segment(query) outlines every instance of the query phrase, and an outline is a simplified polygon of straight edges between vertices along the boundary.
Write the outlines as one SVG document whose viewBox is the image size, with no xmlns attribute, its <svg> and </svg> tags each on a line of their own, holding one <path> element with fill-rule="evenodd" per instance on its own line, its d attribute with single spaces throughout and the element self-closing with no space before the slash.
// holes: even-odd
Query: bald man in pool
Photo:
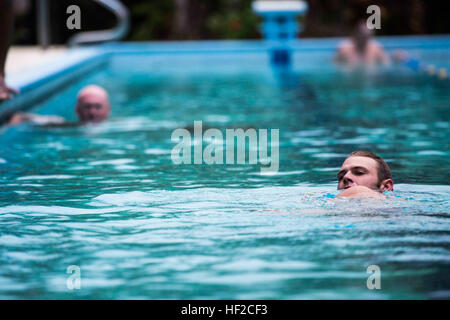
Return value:
<svg viewBox="0 0 450 320">
<path fill-rule="evenodd" d="M 8 123 L 8 124 L 13 125 L 25 122 L 30 122 L 37 125 L 48 126 L 76 126 L 91 123 L 99 123 L 107 119 L 110 112 L 110 105 L 107 92 L 102 87 L 95 85 L 90 85 L 85 87 L 78 93 L 75 111 L 78 117 L 78 122 L 68 122 L 62 117 L 50 115 L 39 115 L 19 112 L 12 115 Z"/>
<path fill-rule="evenodd" d="M 343 190 L 338 197 L 368 198 L 384 198 L 383 191 L 392 191 L 394 183 L 392 177 L 390 169 L 386 162 L 380 157 L 372 152 L 364 151 L 355 151 L 349 155 L 342 165 L 337 175 L 338 181 L 338 190 Z"/>
</svg>

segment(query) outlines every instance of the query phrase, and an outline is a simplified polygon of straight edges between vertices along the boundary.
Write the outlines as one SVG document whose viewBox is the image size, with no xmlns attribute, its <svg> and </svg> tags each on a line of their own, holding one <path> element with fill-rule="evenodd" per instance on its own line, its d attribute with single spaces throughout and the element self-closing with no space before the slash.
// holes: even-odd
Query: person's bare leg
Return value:
<svg viewBox="0 0 450 320">
<path fill-rule="evenodd" d="M 12 94 L 18 92 L 13 89 L 8 87 L 5 82 L 5 69 L 6 59 L 10 43 L 13 30 L 13 26 L 14 16 L 13 9 L 12 0 L 0 0 L 0 101 L 12 98 Z"/>
</svg>

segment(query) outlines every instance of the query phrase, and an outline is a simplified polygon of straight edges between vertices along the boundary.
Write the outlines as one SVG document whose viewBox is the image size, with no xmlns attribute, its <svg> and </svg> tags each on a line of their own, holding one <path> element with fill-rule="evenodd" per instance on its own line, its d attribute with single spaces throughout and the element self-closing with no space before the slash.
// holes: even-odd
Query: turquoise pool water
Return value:
<svg viewBox="0 0 450 320">
<path fill-rule="evenodd" d="M 79 89 L 92 82 L 102 85 L 110 92 L 112 104 L 111 120 L 97 126 L 48 129 L 25 125 L 7 129 L 0 136 L 0 298 L 67 299 L 342 299 L 450 298 L 450 255 L 449 116 L 450 98 L 449 83 L 397 67 L 366 73 L 346 74 L 336 70 L 330 62 L 331 52 L 296 53 L 293 70 L 288 74 L 269 69 L 267 55 L 260 53 L 235 54 L 117 55 L 112 57 L 107 67 L 89 75 L 47 99 L 33 110 L 41 114 L 59 114 L 75 121 L 74 100 Z M 170 159 L 172 130 L 191 126 L 200 119 L 205 126 L 224 130 L 228 128 L 275 128 L 280 130 L 280 166 L 278 174 L 260 175 L 260 165 L 174 165 Z M 394 174 L 395 190 L 382 202 L 335 199 L 337 170 L 347 154 L 356 149 L 368 149 L 380 154 L 388 161 Z M 81 267 L 81 289 L 71 291 L 66 287 L 67 269 L 71 264 Z M 381 270 L 381 290 L 369 290 L 366 285 L 368 265 L 378 265 Z M 422 60 L 447 65 L 447 57 L 430 50 L 415 50 Z"/>
</svg>

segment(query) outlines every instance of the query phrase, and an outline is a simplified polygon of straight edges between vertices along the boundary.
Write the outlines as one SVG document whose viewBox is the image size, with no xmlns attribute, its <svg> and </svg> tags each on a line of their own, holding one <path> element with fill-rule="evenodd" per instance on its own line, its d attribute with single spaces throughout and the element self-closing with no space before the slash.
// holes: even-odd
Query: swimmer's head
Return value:
<svg viewBox="0 0 450 320">
<path fill-rule="evenodd" d="M 85 87 L 79 92 L 77 97 L 76 112 L 80 122 L 84 122 L 98 123 L 104 121 L 108 116 L 110 112 L 110 105 L 108 95 L 106 91 L 102 88 L 96 85 L 90 85 Z"/>
<path fill-rule="evenodd" d="M 355 186 L 364 186 L 377 191 L 392 191 L 394 182 L 393 181 L 391 172 L 389 167 L 385 161 L 382 158 L 375 154 L 367 151 L 355 151 L 349 155 L 342 165 L 337 175 L 338 179 L 338 190 L 345 189 Z"/>
<path fill-rule="evenodd" d="M 353 40 L 357 47 L 361 50 L 365 48 L 367 44 L 370 40 L 373 35 L 373 31 L 367 28 L 366 22 L 364 21 L 360 21 L 356 26 L 353 33 Z"/>
</svg>

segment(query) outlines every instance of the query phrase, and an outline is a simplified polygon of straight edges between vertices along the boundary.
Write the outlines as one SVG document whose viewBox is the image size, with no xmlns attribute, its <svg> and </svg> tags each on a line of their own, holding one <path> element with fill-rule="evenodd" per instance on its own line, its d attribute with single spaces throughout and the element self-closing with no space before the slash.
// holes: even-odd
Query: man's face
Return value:
<svg viewBox="0 0 450 320">
<path fill-rule="evenodd" d="M 377 172 L 378 164 L 374 159 L 366 157 L 356 156 L 351 156 L 345 160 L 340 169 L 338 173 L 338 190 L 345 189 L 355 186 L 364 186 L 374 190 L 379 190 L 378 181 L 378 176 Z"/>
<path fill-rule="evenodd" d="M 86 94 L 79 98 L 77 108 L 77 113 L 79 118 L 81 122 L 87 122 L 98 123 L 105 120 L 108 116 L 110 111 L 109 103 L 106 97 L 100 94 Z"/>
</svg>

